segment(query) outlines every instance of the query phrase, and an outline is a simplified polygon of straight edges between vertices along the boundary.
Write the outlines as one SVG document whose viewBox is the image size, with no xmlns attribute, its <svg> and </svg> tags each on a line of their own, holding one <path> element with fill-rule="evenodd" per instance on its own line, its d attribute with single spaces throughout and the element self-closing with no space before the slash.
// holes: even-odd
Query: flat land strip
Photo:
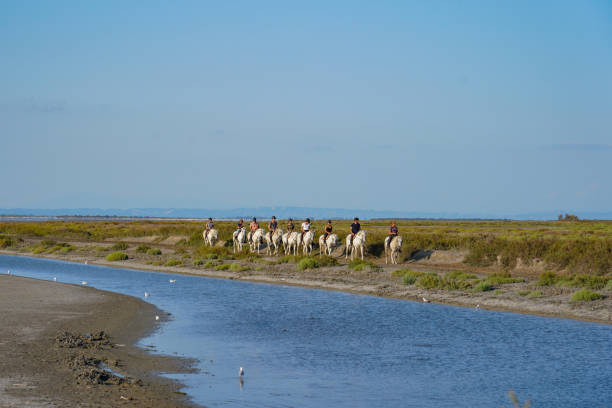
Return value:
<svg viewBox="0 0 612 408">
<path fill-rule="evenodd" d="M 347 261 L 344 256 L 344 240 L 351 221 L 333 221 L 334 230 L 341 242 L 330 257 L 320 256 L 316 244 L 326 222 L 317 221 L 312 224 L 316 234 L 314 253 L 309 256 L 267 255 L 265 245 L 259 255 L 246 249 L 238 253 L 233 253 L 231 237 L 236 228 L 234 222 L 216 222 L 220 240 L 213 248 L 204 246 L 202 235 L 204 221 L 164 221 L 0 222 L 0 245 L 2 253 L 45 257 L 139 269 L 304 286 L 415 300 L 459 305 L 612 323 L 612 221 L 397 221 L 403 241 L 399 265 L 385 265 L 383 245 L 389 226 L 389 220 L 362 221 L 362 229 L 367 231 L 367 254 L 364 260 Z M 286 221 L 280 220 L 279 226 L 284 229 Z"/>
<path fill-rule="evenodd" d="M 155 376 L 157 372 L 175 372 L 187 369 L 187 361 L 149 354 L 131 345 L 152 329 L 155 314 L 164 314 L 151 305 L 135 298 L 85 287 L 36 280 L 4 274 L 0 276 L 0 358 L 2 370 L 0 374 L 0 407 L 175 407 L 190 406 L 183 396 L 174 392 L 180 387 L 177 383 Z"/>
</svg>

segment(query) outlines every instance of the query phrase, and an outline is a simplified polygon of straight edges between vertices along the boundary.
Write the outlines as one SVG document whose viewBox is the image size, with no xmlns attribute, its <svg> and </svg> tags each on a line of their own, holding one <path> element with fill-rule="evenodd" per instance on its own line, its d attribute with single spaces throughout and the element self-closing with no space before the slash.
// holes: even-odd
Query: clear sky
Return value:
<svg viewBox="0 0 612 408">
<path fill-rule="evenodd" d="M 607 211 L 612 210 L 612 1 L 305 1 L 4 1 L 0 3 L 0 208 L 150 207 L 223 208 L 275 205 L 508 214 L 532 211 Z"/>
</svg>

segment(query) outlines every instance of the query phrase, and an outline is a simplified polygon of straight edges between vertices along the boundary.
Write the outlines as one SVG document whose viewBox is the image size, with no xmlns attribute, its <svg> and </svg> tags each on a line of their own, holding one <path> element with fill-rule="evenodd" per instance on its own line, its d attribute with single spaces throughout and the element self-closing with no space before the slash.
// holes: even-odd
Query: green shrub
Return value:
<svg viewBox="0 0 612 408">
<path fill-rule="evenodd" d="M 151 248 L 146 251 L 146 253 L 149 255 L 161 255 L 162 253 L 162 251 L 160 249 L 156 248 Z"/>
<path fill-rule="evenodd" d="M 149 246 L 145 245 L 140 245 L 136 248 L 136 252 L 141 253 L 147 253 L 151 248 Z"/>
<path fill-rule="evenodd" d="M 524 282 L 525 280 L 521 278 L 512 278 L 509 273 L 503 273 L 499 274 L 497 273 L 489 276 L 485 279 L 487 281 L 493 285 L 498 285 L 516 283 Z"/>
<path fill-rule="evenodd" d="M 600 294 L 587 289 L 581 289 L 573 294 L 570 299 L 571 302 L 588 301 L 593 301 L 601 299 L 603 296 Z"/>
<path fill-rule="evenodd" d="M 165 266 L 176 266 L 183 265 L 183 261 L 174 258 L 170 258 L 170 259 L 166 261 Z"/>
<path fill-rule="evenodd" d="M 248 266 L 244 266 L 238 263 L 232 263 L 230 266 L 229 270 L 233 271 L 238 272 L 246 271 L 250 269 Z"/>
<path fill-rule="evenodd" d="M 15 244 L 14 243 L 11 237 L 0 237 L 0 248 L 6 248 L 10 247 Z"/>
<path fill-rule="evenodd" d="M 612 279 L 609 279 L 607 283 L 605 289 L 608 290 L 612 291 Z"/>
<path fill-rule="evenodd" d="M 312 269 L 319 268 L 320 264 L 318 260 L 314 258 L 309 257 L 305 257 L 298 262 L 297 267 L 298 270 Z"/>
<path fill-rule="evenodd" d="M 530 293 L 532 292 L 528 290 L 520 290 L 516 292 L 519 296 L 526 296 Z"/>
<path fill-rule="evenodd" d="M 406 274 L 404 276 L 402 281 L 404 285 L 412 285 L 416 282 L 417 278 L 417 277 Z"/>
<path fill-rule="evenodd" d="M 494 296 L 495 295 L 498 295 L 504 293 L 504 291 L 500 289 L 497 289 L 493 291 Z"/>
<path fill-rule="evenodd" d="M 489 291 L 493 290 L 493 286 L 489 282 L 485 281 L 479 281 L 473 289 L 476 292 L 482 292 Z"/>
<path fill-rule="evenodd" d="M 52 240 L 42 240 L 41 243 L 41 245 L 49 247 L 52 246 L 56 245 L 56 241 Z"/>
<path fill-rule="evenodd" d="M 128 255 L 122 252 L 114 252 L 107 255 L 106 258 L 107 261 L 119 261 L 126 260 L 128 259 Z"/>
<path fill-rule="evenodd" d="M 193 261 L 193 265 L 198 266 L 202 265 L 205 263 L 200 259 L 194 259 Z"/>
<path fill-rule="evenodd" d="M 75 248 L 72 246 L 63 246 L 58 250 L 62 253 L 67 253 L 73 251 Z"/>
<path fill-rule="evenodd" d="M 356 258 L 358 259 L 351 260 L 348 265 L 349 268 L 354 270 L 357 271 L 361 271 L 365 269 L 365 268 L 369 268 L 371 270 L 376 270 L 380 269 L 380 267 L 374 263 L 370 261 L 367 261 L 363 260 Z"/>
<path fill-rule="evenodd" d="M 229 264 L 221 264 L 214 267 L 216 268 L 214 269 L 219 270 L 227 270 L 232 266 Z"/>
<path fill-rule="evenodd" d="M 302 258 L 301 256 L 289 255 L 281 257 L 277 261 L 277 263 L 281 264 L 284 263 L 298 263 Z"/>
<path fill-rule="evenodd" d="M 321 268 L 322 267 L 329 267 L 338 265 L 338 261 L 334 258 L 325 255 L 318 258 L 318 262 Z"/>
<path fill-rule="evenodd" d="M 265 268 L 262 266 L 258 266 L 254 269 L 257 271 L 261 271 Z"/>
<path fill-rule="evenodd" d="M 119 251 L 128 249 L 129 245 L 127 243 L 123 242 L 118 242 L 111 247 L 112 250 Z"/>
<path fill-rule="evenodd" d="M 416 282 L 416 285 L 422 288 L 427 289 L 439 288 L 441 285 L 442 281 L 440 278 L 437 274 L 433 274 L 429 273 L 419 277 Z"/>
<path fill-rule="evenodd" d="M 530 291 L 527 295 L 528 298 L 539 298 L 543 297 L 543 292 L 539 290 L 532 290 L 534 291 Z"/>
<path fill-rule="evenodd" d="M 468 280 L 477 279 L 477 276 L 471 273 L 469 273 L 461 271 L 454 271 L 445 275 L 445 277 L 452 279 L 463 280 Z"/>
<path fill-rule="evenodd" d="M 537 284 L 540 286 L 549 286 L 554 285 L 561 280 L 561 277 L 555 273 L 550 271 L 548 271 L 541 274 Z"/>
<path fill-rule="evenodd" d="M 217 259 L 219 258 L 218 254 L 213 253 L 209 253 L 205 255 L 205 258 L 210 260 L 211 259 Z"/>
<path fill-rule="evenodd" d="M 151 264 L 156 266 L 160 266 L 163 265 L 163 262 L 158 260 L 154 261 L 152 261 Z"/>
<path fill-rule="evenodd" d="M 217 264 L 217 263 L 211 260 L 212 261 L 207 261 L 204 265 L 205 268 L 212 268 L 216 266 Z"/>
</svg>

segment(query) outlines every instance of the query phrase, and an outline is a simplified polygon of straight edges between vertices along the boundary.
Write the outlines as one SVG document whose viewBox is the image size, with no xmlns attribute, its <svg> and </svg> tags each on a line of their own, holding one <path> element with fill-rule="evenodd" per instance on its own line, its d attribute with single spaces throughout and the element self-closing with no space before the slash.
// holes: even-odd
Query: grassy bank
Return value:
<svg viewBox="0 0 612 408">
<path fill-rule="evenodd" d="M 537 263 L 549 270 L 603 276 L 612 274 L 612 221 L 557 221 L 543 222 L 521 221 L 398 221 L 400 232 L 404 239 L 401 258 L 402 262 L 413 260 L 432 251 L 459 250 L 467 252 L 462 263 L 468 266 L 511 270 L 518 267 L 529 267 Z M 120 221 L 50 222 L 0 222 L 0 248 L 20 247 L 20 240 L 37 239 L 50 242 L 115 242 L 115 250 L 124 250 L 126 244 L 120 241 L 126 238 L 139 238 L 145 240 L 150 247 L 172 247 L 201 258 L 200 248 L 203 244 L 202 238 L 203 222 L 185 221 Z M 376 262 L 383 255 L 383 240 L 387 236 L 388 222 L 383 220 L 361 222 L 368 235 L 367 256 Z M 235 228 L 235 222 L 216 222 L 220 240 L 231 245 L 231 235 Z M 334 221 L 335 230 L 342 242 L 348 233 L 350 221 Z M 53 245 L 52 248 L 38 247 L 31 251 L 72 251 L 70 246 Z M 312 226 L 318 235 L 324 229 L 325 221 L 315 221 Z M 238 257 L 247 257 L 252 255 L 239 253 Z M 221 251 L 221 255 L 230 255 L 225 251 Z M 281 228 L 287 223 L 281 220 Z"/>
</svg>

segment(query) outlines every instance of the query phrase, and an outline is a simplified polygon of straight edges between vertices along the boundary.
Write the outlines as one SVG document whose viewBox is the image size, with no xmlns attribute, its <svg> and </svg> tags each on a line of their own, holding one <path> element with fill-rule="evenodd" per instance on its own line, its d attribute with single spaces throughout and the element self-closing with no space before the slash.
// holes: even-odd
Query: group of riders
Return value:
<svg viewBox="0 0 612 408">
<path fill-rule="evenodd" d="M 361 230 L 361 226 L 359 222 L 359 218 L 355 217 L 350 227 L 350 235 L 348 243 L 350 245 L 355 236 Z M 395 221 L 391 221 L 388 238 L 384 241 L 390 245 L 394 238 L 398 237 L 398 228 Z M 268 224 L 268 233 L 271 239 L 278 227 L 278 223 L 275 216 L 272 216 L 271 220 Z M 333 230 L 332 221 L 328 219 L 328 222 L 324 229 L 323 242 L 326 242 L 328 236 L 332 234 Z M 301 237 L 303 238 L 304 234 L 310 231 L 311 225 L 311 221 L 307 217 L 301 225 Z M 261 227 L 254 216 L 249 226 L 250 232 L 251 232 L 250 237 Z M 212 218 L 208 218 L 204 235 L 205 239 L 209 232 L 214 228 L 214 224 Z M 286 227 L 286 231 L 290 233 L 295 231 L 295 227 L 292 218 L 289 218 Z M 237 222 L 237 230 L 240 231 L 243 227 L 244 222 L 242 218 Z"/>
</svg>

